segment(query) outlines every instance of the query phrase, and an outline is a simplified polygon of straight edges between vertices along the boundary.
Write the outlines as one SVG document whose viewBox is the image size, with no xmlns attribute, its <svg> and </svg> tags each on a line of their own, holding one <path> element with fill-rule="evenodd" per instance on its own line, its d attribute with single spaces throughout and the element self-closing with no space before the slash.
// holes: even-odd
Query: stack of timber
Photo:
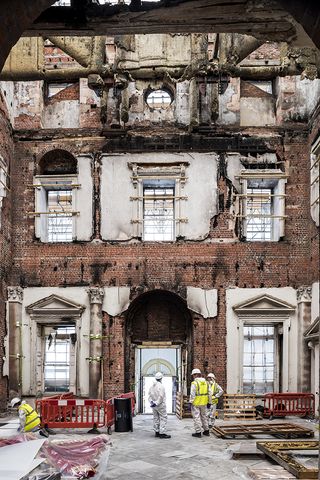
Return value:
<svg viewBox="0 0 320 480">
<path fill-rule="evenodd" d="M 188 402 L 188 396 L 184 396 L 183 394 L 177 393 L 176 400 L 176 415 L 179 419 L 186 418 L 191 418 L 191 407 L 189 403 Z"/>
<path fill-rule="evenodd" d="M 224 406 L 224 420 L 235 419 L 252 420 L 256 420 L 256 395 L 242 394 L 224 394 L 223 398 Z"/>
<path fill-rule="evenodd" d="M 252 438 L 257 435 L 271 435 L 278 438 L 303 438 L 305 437 L 314 438 L 314 431 L 312 428 L 308 428 L 301 425 L 290 423 L 269 423 L 263 423 L 233 424 L 216 426 L 212 427 L 212 431 L 217 437 L 226 439 L 244 436 L 248 438 Z"/>
</svg>

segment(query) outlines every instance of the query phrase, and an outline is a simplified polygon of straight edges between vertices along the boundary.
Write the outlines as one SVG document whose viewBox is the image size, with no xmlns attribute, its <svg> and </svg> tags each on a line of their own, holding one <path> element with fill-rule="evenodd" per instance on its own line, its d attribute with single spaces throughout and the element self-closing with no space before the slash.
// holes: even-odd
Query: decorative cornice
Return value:
<svg viewBox="0 0 320 480">
<path fill-rule="evenodd" d="M 304 286 L 302 286 L 297 289 L 297 299 L 298 303 L 305 302 L 311 302 L 312 294 L 312 287 Z"/>
<path fill-rule="evenodd" d="M 8 296 L 8 301 L 11 302 L 15 302 L 22 303 L 23 299 L 23 289 L 19 286 L 15 286 L 13 287 L 9 287 L 7 288 Z"/>
<path fill-rule="evenodd" d="M 87 292 L 89 296 L 90 300 L 90 304 L 102 304 L 104 296 L 104 289 L 102 288 L 96 287 L 92 287 L 87 289 Z"/>
</svg>

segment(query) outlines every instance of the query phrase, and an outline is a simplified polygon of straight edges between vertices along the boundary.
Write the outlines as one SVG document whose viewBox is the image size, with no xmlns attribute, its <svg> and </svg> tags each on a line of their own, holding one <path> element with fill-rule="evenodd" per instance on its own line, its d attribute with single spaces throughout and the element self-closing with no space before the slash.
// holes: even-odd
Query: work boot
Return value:
<svg viewBox="0 0 320 480">
<path fill-rule="evenodd" d="M 159 437 L 160 435 L 160 433 L 159 432 L 155 432 L 155 437 Z"/>
<path fill-rule="evenodd" d="M 195 432 L 197 433 L 193 433 L 192 436 L 194 437 L 201 438 L 201 432 Z"/>
<path fill-rule="evenodd" d="M 163 434 L 159 434 L 159 437 L 162 438 L 166 439 L 171 438 L 171 435 Z"/>
<path fill-rule="evenodd" d="M 39 435 L 47 438 L 49 437 L 49 433 L 44 429 L 40 429 L 39 431 Z"/>
<path fill-rule="evenodd" d="M 203 435 L 208 436 L 210 436 L 210 434 L 209 430 L 205 430 L 204 432 L 203 430 Z"/>
</svg>

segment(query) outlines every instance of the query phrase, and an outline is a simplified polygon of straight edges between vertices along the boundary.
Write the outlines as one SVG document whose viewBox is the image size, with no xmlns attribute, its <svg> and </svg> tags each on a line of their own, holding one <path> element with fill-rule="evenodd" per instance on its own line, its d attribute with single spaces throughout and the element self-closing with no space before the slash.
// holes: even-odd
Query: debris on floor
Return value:
<svg viewBox="0 0 320 480">
<path fill-rule="evenodd" d="M 59 439 L 50 440 L 40 439 L 35 434 L 20 434 L 12 437 L 0 439 L 0 478 L 7 480 L 62 480 L 84 479 L 93 477 L 97 480 L 104 480 L 107 468 L 109 453 L 109 448 L 111 444 L 108 435 L 101 435 L 85 439 L 78 440 L 66 435 Z"/>
</svg>

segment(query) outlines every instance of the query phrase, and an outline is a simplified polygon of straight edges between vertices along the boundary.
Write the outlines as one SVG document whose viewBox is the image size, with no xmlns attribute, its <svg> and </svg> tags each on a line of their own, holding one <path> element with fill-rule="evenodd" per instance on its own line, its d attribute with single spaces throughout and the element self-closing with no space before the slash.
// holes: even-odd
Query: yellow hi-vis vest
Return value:
<svg viewBox="0 0 320 480">
<path fill-rule="evenodd" d="M 200 406 L 207 405 L 209 402 L 209 389 L 208 382 L 205 380 L 196 379 L 192 382 L 196 387 L 196 396 L 193 402 L 194 407 L 195 406 Z"/>
<path fill-rule="evenodd" d="M 26 421 L 24 429 L 25 433 L 32 430 L 40 425 L 40 420 L 39 416 L 35 410 L 29 405 L 25 403 L 26 404 L 22 404 L 19 408 L 19 410 L 24 410 L 26 414 Z"/>
<path fill-rule="evenodd" d="M 212 393 L 212 404 L 214 405 L 218 404 L 218 398 L 214 398 L 215 394 L 219 392 L 219 390 L 217 386 L 216 382 L 213 381 L 211 385 Z"/>
</svg>

